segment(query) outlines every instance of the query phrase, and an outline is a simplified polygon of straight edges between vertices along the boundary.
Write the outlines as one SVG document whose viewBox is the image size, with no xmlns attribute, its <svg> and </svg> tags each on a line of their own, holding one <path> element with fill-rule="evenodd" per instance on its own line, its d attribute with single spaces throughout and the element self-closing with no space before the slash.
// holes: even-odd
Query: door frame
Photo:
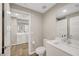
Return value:
<svg viewBox="0 0 79 59">
<path fill-rule="evenodd" d="M 10 39 L 11 41 L 10 36 L 10 30 L 11 32 L 10 27 L 11 23 L 9 22 L 11 21 L 10 14 L 10 4 L 8 3 L 4 3 L 4 55 L 6 56 L 10 56 L 10 52 L 11 44 Z"/>
<path fill-rule="evenodd" d="M 0 3 L 0 55 L 2 55 L 2 22 L 3 24 L 2 17 L 2 3 Z"/>
<path fill-rule="evenodd" d="M 31 13 L 28 13 L 26 12 L 13 9 L 15 11 L 22 12 L 28 14 L 29 14 L 29 33 L 27 34 L 29 34 L 28 47 L 28 53 L 31 54 L 31 38 L 32 40 L 31 35 Z M 11 45 L 11 39 L 12 38 L 8 39 L 8 41 L 4 41 L 6 42 L 10 41 L 9 42 L 10 45 L 8 47 L 10 48 L 7 50 L 5 50 L 5 53 L 7 51 L 9 56 L 12 55 L 10 53 L 11 49 L 10 51 Z M 7 10 L 11 12 L 10 4 L 8 2 L 7 4 L 5 10 L 7 7 L 8 4 L 8 6 L 9 10 Z M 10 22 L 11 20 L 11 15 L 9 13 L 8 17 L 5 15 L 6 17 L 7 18 L 10 17 Z M 10 34 L 8 35 L 11 37 Z M 7 55 L 6 53 L 4 54 Z M 7 14 L 7 13 L 6 12 L 6 14 Z M 8 20 L 9 19 L 7 19 L 7 20 Z M 6 44 L 7 43 L 5 43 L 5 44 Z M 7 48 L 6 47 L 6 49 L 7 49 Z"/>
</svg>

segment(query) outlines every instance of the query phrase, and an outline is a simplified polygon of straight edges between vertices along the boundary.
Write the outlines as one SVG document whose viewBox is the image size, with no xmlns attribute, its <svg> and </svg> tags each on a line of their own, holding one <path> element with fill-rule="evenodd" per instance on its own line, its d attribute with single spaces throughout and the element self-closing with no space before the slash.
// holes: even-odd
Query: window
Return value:
<svg viewBox="0 0 79 59">
<path fill-rule="evenodd" d="M 29 28 L 28 20 L 22 20 L 18 19 L 17 22 L 18 33 L 24 33 L 28 32 Z"/>
</svg>

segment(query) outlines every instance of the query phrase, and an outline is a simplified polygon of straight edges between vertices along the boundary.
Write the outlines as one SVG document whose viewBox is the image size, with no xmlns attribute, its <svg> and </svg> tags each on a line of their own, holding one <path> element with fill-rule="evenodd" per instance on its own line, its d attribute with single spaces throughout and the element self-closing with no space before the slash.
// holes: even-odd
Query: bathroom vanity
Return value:
<svg viewBox="0 0 79 59">
<path fill-rule="evenodd" d="M 58 11 L 56 17 L 56 21 L 57 25 L 56 30 L 57 31 L 56 36 L 54 40 L 48 40 L 46 43 L 46 55 L 49 56 L 79 56 L 79 10 L 78 12 L 79 8 L 75 6 L 78 4 L 70 4 L 68 5 L 63 7 L 59 10 Z M 72 10 L 70 9 L 73 8 Z"/>
<path fill-rule="evenodd" d="M 70 44 L 69 42 L 69 44 L 60 40 L 60 38 L 55 39 L 57 40 L 50 40 L 46 42 L 46 55 L 49 56 L 79 56 L 79 46 L 78 48 L 79 43 L 75 40 L 72 40 Z"/>
</svg>

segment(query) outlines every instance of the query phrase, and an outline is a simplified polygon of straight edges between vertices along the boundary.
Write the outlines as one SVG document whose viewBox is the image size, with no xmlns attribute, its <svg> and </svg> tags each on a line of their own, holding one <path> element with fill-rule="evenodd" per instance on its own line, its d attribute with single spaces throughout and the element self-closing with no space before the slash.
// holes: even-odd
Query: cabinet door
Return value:
<svg viewBox="0 0 79 59">
<path fill-rule="evenodd" d="M 69 56 L 71 55 L 55 47 L 48 43 L 46 43 L 46 55 L 49 56 Z"/>
<path fill-rule="evenodd" d="M 70 34 L 72 37 L 70 38 L 77 40 L 79 40 L 79 16 L 75 16 L 75 17 L 70 18 Z"/>
</svg>

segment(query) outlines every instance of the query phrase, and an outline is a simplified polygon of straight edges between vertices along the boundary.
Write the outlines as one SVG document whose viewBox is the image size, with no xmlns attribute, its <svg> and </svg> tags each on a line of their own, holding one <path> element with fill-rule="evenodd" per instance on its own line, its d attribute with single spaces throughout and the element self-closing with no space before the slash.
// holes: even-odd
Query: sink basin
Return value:
<svg viewBox="0 0 79 59">
<path fill-rule="evenodd" d="M 58 42 L 54 42 L 55 45 L 56 43 L 56 45 L 60 43 Z"/>
<path fill-rule="evenodd" d="M 47 41 L 47 45 L 48 43 L 47 47 L 49 44 L 50 46 L 63 51 L 71 55 L 75 56 L 79 56 L 79 42 L 76 40 L 71 40 L 71 43 L 69 44 L 65 42 L 64 42 L 61 40 L 54 40 L 50 41 L 51 40 Z M 51 48 L 51 50 L 52 50 L 52 49 Z"/>
</svg>

